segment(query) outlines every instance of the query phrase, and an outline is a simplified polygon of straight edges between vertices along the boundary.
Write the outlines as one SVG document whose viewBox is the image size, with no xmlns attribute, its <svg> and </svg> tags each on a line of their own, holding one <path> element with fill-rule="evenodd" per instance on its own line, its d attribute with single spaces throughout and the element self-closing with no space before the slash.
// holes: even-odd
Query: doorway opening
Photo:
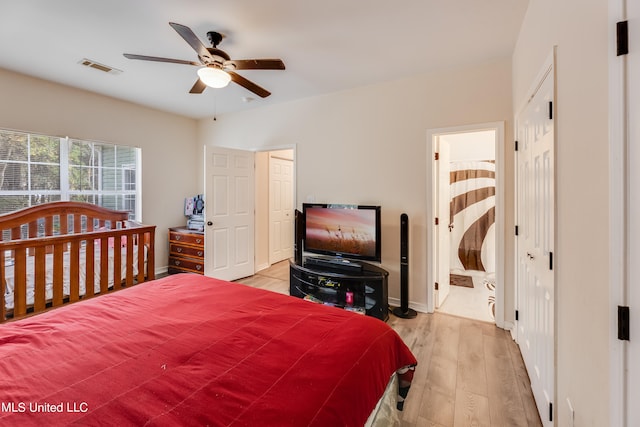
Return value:
<svg viewBox="0 0 640 427">
<path fill-rule="evenodd" d="M 434 130 L 429 132 L 430 156 L 427 187 L 430 191 L 431 236 L 428 236 L 430 268 L 428 274 L 428 311 L 437 311 L 494 323 L 500 326 L 504 323 L 502 308 L 502 273 L 503 229 L 502 170 L 503 122 Z"/>
<path fill-rule="evenodd" d="M 295 188 L 295 148 L 284 148 L 268 151 L 256 151 L 256 210 L 255 259 L 256 271 L 261 271 L 281 261 L 293 257 L 294 230 Z"/>
</svg>

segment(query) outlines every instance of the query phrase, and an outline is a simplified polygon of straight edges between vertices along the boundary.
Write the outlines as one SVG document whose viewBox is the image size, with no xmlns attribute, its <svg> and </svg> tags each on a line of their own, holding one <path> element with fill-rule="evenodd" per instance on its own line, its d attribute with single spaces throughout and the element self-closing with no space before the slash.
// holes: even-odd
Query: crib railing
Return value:
<svg viewBox="0 0 640 427">
<path fill-rule="evenodd" d="M 113 211 L 89 204 L 73 202 L 54 202 L 0 216 L 0 296 L 0 322 L 10 318 L 19 318 L 83 299 L 154 279 L 154 248 L 155 226 L 149 226 L 127 221 L 127 212 Z M 13 307 L 6 308 L 7 268 L 13 269 Z M 99 292 L 95 292 L 95 257 L 99 255 Z M 52 278 L 52 296 L 46 296 L 47 274 Z M 80 289 L 81 275 L 85 277 L 84 292 Z M 64 288 L 64 280 L 68 276 L 68 292 Z M 123 261 L 123 249 L 126 254 Z M 109 279 L 113 278 L 111 286 Z"/>
</svg>

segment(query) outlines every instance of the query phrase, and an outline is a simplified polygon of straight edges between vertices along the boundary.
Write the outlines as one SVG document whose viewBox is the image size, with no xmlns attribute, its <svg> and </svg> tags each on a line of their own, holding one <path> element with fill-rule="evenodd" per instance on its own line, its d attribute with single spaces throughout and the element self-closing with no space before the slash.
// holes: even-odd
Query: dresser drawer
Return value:
<svg viewBox="0 0 640 427">
<path fill-rule="evenodd" d="M 204 246 L 204 236 L 202 235 L 187 234 L 173 231 L 169 231 L 169 238 L 170 242 L 176 242 L 183 243 L 187 244 Z"/>
<path fill-rule="evenodd" d="M 174 227 L 169 229 L 169 248 L 168 271 L 169 274 L 188 272 L 204 274 L 204 233 L 188 229 L 184 227 Z"/>
<path fill-rule="evenodd" d="M 204 274 L 204 265 L 203 261 L 199 261 L 195 259 L 191 259 L 178 257 L 174 256 L 169 256 L 169 269 L 194 272 Z"/>
<path fill-rule="evenodd" d="M 187 246 L 181 244 L 177 244 L 172 242 L 170 245 L 170 255 L 177 255 L 194 258 L 204 259 L 204 249 L 202 248 Z"/>
</svg>

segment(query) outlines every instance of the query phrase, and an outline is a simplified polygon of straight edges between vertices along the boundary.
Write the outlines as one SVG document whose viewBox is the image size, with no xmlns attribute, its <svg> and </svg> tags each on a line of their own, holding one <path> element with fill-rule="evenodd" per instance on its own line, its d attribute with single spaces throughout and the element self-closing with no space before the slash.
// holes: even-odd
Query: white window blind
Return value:
<svg viewBox="0 0 640 427">
<path fill-rule="evenodd" d="M 138 180 L 141 161 L 139 148 L 65 138 L 37 135 L 0 129 L 0 214 L 51 201 L 66 200 L 92 203 L 111 209 L 128 211 L 130 219 L 141 221 L 140 204 L 141 189 Z"/>
</svg>

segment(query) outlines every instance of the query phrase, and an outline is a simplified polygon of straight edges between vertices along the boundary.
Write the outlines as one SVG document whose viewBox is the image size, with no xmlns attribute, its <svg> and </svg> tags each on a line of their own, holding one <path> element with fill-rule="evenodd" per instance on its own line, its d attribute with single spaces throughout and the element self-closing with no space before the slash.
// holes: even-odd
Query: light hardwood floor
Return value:
<svg viewBox="0 0 640 427">
<path fill-rule="evenodd" d="M 415 319 L 401 319 L 391 315 L 388 323 L 403 339 L 419 361 L 402 416 L 402 427 L 493 426 L 515 427 L 542 426 L 531 393 L 529 380 L 518 348 L 507 331 L 497 328 L 494 324 L 440 313 L 430 314 L 419 313 Z M 289 261 L 284 261 L 239 282 L 252 286 L 267 289 L 288 295 L 289 283 Z"/>
</svg>

